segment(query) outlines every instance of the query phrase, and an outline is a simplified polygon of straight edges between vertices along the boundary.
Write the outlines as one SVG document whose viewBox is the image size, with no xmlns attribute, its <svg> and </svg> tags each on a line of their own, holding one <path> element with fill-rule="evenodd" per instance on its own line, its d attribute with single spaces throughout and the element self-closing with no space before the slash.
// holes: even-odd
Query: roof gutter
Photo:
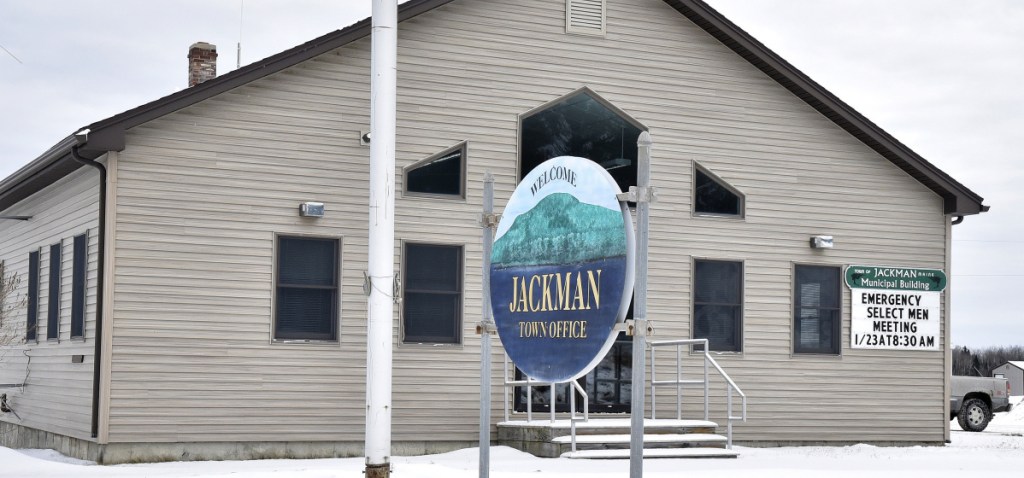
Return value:
<svg viewBox="0 0 1024 478">
<path fill-rule="evenodd" d="M 105 255 L 107 179 L 107 171 L 105 166 L 94 160 L 82 157 L 78 149 L 87 143 L 90 130 L 86 129 L 74 134 L 75 143 L 70 149 L 71 157 L 80 163 L 97 169 L 100 177 L 99 185 L 98 218 L 98 241 L 99 245 L 97 263 L 97 278 L 96 297 L 93 381 L 92 402 L 91 436 L 94 438 L 98 437 L 101 365 L 102 361 L 104 293 L 105 275 Z"/>
</svg>

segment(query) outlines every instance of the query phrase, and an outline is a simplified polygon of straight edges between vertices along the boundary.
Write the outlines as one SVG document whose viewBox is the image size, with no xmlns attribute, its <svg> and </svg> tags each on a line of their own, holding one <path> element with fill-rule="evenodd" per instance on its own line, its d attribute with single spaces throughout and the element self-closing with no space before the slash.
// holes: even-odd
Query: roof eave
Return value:
<svg viewBox="0 0 1024 478">
<path fill-rule="evenodd" d="M 367 18 L 344 28 L 266 58 L 221 76 L 91 124 L 79 129 L 89 131 L 88 137 L 79 149 L 83 156 L 93 160 L 108 151 L 122 151 L 125 146 L 125 133 L 131 128 L 158 118 L 282 70 L 370 35 L 372 27 L 371 19 Z M 47 185 L 42 179 L 49 179 L 51 183 L 61 177 L 55 173 L 69 174 L 82 165 L 70 158 L 70 149 L 76 142 L 73 135 L 62 140 L 45 153 L 0 182 L 0 211 L 24 199 Z M 399 6 L 399 22 L 404 21 L 453 1 L 449 0 L 411 0 Z"/>
<path fill-rule="evenodd" d="M 701 0 L 663 0 L 728 47 L 839 126 L 889 160 L 943 198 L 945 215 L 970 215 L 988 211 L 988 206 L 983 205 L 983 198 L 966 187 L 907 147 L 754 38 Z"/>
<path fill-rule="evenodd" d="M 791 65 L 701 0 L 663 0 L 668 4 L 835 123 L 902 169 L 943 198 L 944 213 L 948 215 L 970 215 L 988 211 L 981 197 L 924 159 Z M 94 158 L 106 152 L 124 150 L 126 130 L 272 74 L 370 35 L 372 26 L 369 18 L 211 80 L 86 126 L 90 131 L 88 139 L 80 148 L 87 157 Z M 54 178 L 54 171 L 65 171 L 65 175 L 79 167 L 78 163 L 68 160 L 72 137 L 68 137 L 35 160 L 0 183 L 0 210 L 24 198 L 32 189 L 25 184 L 38 188 L 45 187 L 40 178 Z M 412 0 L 398 7 L 400 22 L 447 4 L 454 0 Z"/>
</svg>

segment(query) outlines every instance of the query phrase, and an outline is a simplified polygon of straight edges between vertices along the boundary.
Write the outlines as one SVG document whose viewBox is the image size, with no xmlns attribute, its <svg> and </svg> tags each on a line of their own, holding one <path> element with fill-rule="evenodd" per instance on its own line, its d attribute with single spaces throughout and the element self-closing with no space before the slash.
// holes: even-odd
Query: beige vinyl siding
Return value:
<svg viewBox="0 0 1024 478">
<path fill-rule="evenodd" d="M 498 212 L 516 184 L 518 116 L 585 85 L 650 129 L 654 141 L 652 174 L 661 199 L 652 207 L 650 311 L 658 339 L 690 338 L 692 260 L 702 258 L 744 261 L 743 353 L 717 357 L 750 398 L 748 423 L 737 426 L 736 440 L 939 441 L 943 435 L 943 352 L 870 351 L 849 349 L 849 291 L 844 289 L 842 356 L 792 356 L 792 270 L 794 264 L 876 264 L 944 268 L 945 222 L 939 197 L 812 109 L 659 0 L 608 0 L 605 37 L 565 35 L 564 1 L 514 0 L 510 1 L 457 1 L 400 24 L 396 191 L 402 191 L 401 168 L 467 140 L 467 199 L 397 197 L 395 258 L 398 265 L 401 240 L 465 245 L 462 345 L 438 347 L 400 344 L 399 306 L 394 317 L 394 441 L 474 441 L 477 437 L 480 338 L 473 332 L 480 313 L 480 207 L 484 172 L 495 174 Z M 369 130 L 369 38 L 131 130 L 119 163 L 110 442 L 158 441 L 362 440 L 365 402 L 365 299 L 362 289 L 367 244 L 368 148 L 359 146 L 360 131 Z M 327 344 L 278 344 L 271 341 L 275 233 L 342 238 L 340 342 Z M 693 217 L 691 203 L 694 160 L 746 195 L 743 220 Z M 501 416 L 501 347 L 494 352 L 494 421 Z M 297 208 L 304 200 L 326 203 L 324 219 L 299 218 Z M 812 251 L 806 243 L 813 234 L 835 235 L 835 250 Z M 715 382 L 713 419 L 725 414 L 720 383 Z M 675 410 L 671 399 L 659 395 L 660 414 Z"/>
<path fill-rule="evenodd" d="M 33 216 L 29 221 L 0 220 L 0 259 L 22 279 L 16 295 L 27 299 L 29 252 L 40 250 L 40 256 L 37 341 L 25 342 L 27 306 L 16 311 L 11 326 L 17 340 L 9 346 L 0 348 L 0 383 L 17 384 L 26 383 L 25 387 L 3 389 L 21 420 L 10 414 L 0 416 L 1 420 L 77 438 L 89 439 L 91 435 L 93 366 L 98 247 L 98 175 L 93 168 L 82 168 L 0 213 L 4 215 L 20 215 Z M 85 233 L 89 234 L 84 338 L 71 339 L 71 318 L 73 251 L 73 237 Z M 57 243 L 62 244 L 59 340 L 47 340 L 47 317 L 49 308 L 50 246 Z M 82 363 L 72 363 L 73 355 L 84 355 Z"/>
</svg>

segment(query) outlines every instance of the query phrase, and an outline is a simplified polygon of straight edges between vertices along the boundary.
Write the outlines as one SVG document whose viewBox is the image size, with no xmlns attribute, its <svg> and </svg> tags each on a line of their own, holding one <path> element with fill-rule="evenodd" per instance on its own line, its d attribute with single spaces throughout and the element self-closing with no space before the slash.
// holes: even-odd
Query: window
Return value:
<svg viewBox="0 0 1024 478">
<path fill-rule="evenodd" d="M 338 337 L 339 251 L 339 240 L 333 239 L 278 236 L 274 338 L 278 340 L 311 340 L 336 341 Z"/>
<path fill-rule="evenodd" d="M 59 340 L 59 335 L 61 280 L 61 268 L 62 264 L 61 243 L 50 245 L 49 264 L 49 286 L 47 324 L 47 340 Z"/>
<path fill-rule="evenodd" d="M 836 355 L 840 354 L 841 332 L 840 314 L 841 308 L 840 267 L 796 265 L 795 269 L 794 300 L 794 353 L 832 354 Z"/>
<path fill-rule="evenodd" d="M 741 342 L 742 318 L 742 263 L 738 262 L 703 260 L 696 260 L 695 264 L 694 283 L 694 338 L 708 338 L 710 350 L 742 352 Z"/>
<path fill-rule="evenodd" d="M 71 338 L 84 338 L 84 332 L 87 271 L 87 248 L 88 236 L 85 234 L 74 237 L 73 244 L 72 298 L 71 317 Z"/>
<path fill-rule="evenodd" d="M 743 199 L 742 195 L 699 165 L 695 165 L 694 194 L 693 204 L 695 213 L 702 214 L 724 216 L 743 216 Z"/>
<path fill-rule="evenodd" d="M 38 306 L 39 294 L 39 282 L 40 252 L 37 250 L 29 253 L 28 288 L 26 331 L 26 341 L 37 341 Z"/>
<path fill-rule="evenodd" d="M 603 166 L 616 181 L 622 191 L 628 191 L 629 186 L 636 186 L 638 149 L 637 141 L 643 127 L 588 89 L 584 88 L 524 116 L 521 120 L 520 145 L 520 179 L 546 160 L 565 155 L 587 158 Z"/>
<path fill-rule="evenodd" d="M 409 166 L 405 172 L 404 188 L 407 193 L 439 196 L 464 197 L 466 143 L 463 143 Z"/>
<path fill-rule="evenodd" d="M 462 246 L 455 246 L 408 243 L 404 244 L 404 294 L 402 303 L 403 331 L 403 343 L 441 343 L 456 344 L 461 342 L 462 308 Z"/>
</svg>

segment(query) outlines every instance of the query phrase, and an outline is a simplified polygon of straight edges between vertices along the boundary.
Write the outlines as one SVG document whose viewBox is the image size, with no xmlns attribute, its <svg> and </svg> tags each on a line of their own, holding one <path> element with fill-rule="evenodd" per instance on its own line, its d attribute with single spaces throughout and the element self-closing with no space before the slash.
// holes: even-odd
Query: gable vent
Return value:
<svg viewBox="0 0 1024 478">
<path fill-rule="evenodd" d="M 566 29 L 567 33 L 589 34 L 596 35 L 604 35 L 606 30 L 606 21 L 605 0 L 566 0 Z"/>
</svg>

